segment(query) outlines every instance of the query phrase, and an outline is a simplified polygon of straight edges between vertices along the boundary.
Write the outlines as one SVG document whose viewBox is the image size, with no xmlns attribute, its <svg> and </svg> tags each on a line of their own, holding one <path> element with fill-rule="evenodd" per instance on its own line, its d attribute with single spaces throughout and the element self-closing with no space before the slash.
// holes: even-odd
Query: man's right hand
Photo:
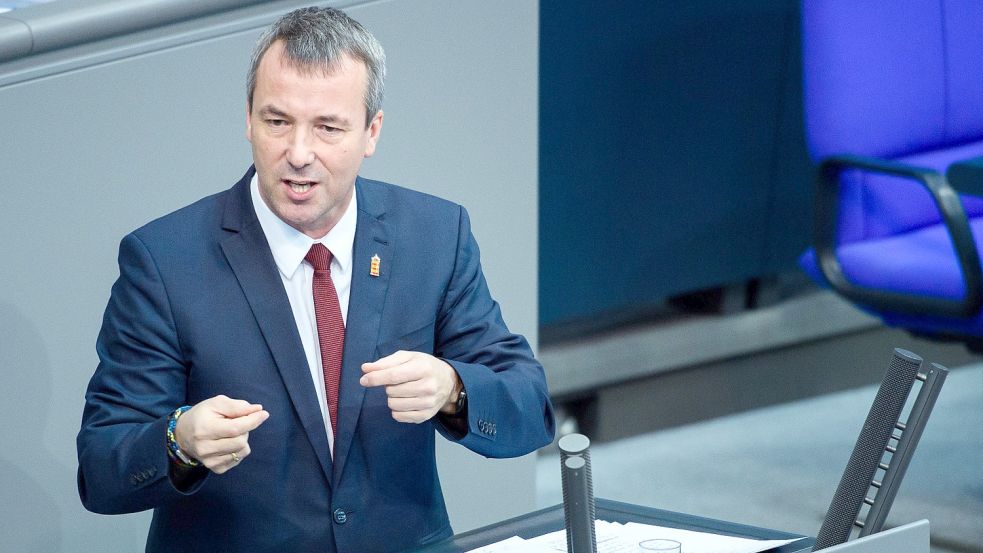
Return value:
<svg viewBox="0 0 983 553">
<path fill-rule="evenodd" d="M 219 395 L 198 403 L 180 416 L 174 431 L 175 438 L 180 449 L 212 471 L 221 474 L 233 468 L 250 454 L 248 442 L 249 432 L 260 426 L 270 415 L 260 405 Z"/>
</svg>

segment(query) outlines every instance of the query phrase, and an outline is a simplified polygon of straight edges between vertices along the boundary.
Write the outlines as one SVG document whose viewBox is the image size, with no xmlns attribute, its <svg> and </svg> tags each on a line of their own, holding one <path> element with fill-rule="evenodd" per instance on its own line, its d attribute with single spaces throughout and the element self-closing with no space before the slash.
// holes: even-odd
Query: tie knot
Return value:
<svg viewBox="0 0 983 553">
<path fill-rule="evenodd" d="M 314 243 L 305 257 L 306 261 L 311 264 L 315 271 L 329 271 L 332 258 L 331 252 L 322 243 Z"/>
</svg>

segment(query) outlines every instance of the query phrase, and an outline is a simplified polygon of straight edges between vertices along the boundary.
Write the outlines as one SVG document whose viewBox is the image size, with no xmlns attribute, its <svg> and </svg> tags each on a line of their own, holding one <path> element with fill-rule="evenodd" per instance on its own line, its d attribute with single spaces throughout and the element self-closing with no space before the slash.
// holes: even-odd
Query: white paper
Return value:
<svg viewBox="0 0 983 553">
<path fill-rule="evenodd" d="M 802 538 L 783 540 L 759 540 L 635 523 L 621 524 L 598 520 L 595 524 L 595 535 L 598 553 L 635 553 L 639 542 L 649 539 L 670 539 L 682 543 L 682 553 L 758 553 L 787 544 Z M 549 553 L 566 552 L 566 533 L 561 530 L 526 540 L 516 536 L 475 550 L 469 553 Z"/>
<path fill-rule="evenodd" d="M 803 538 L 783 540 L 761 540 L 728 536 L 711 533 L 694 531 L 635 523 L 626 523 L 624 527 L 624 536 L 631 538 L 633 545 L 643 540 L 658 538 L 675 540 L 681 543 L 683 553 L 757 553 L 781 546 Z"/>
<path fill-rule="evenodd" d="M 529 542 L 517 536 L 516 536 L 472 550 L 468 553 L 545 553 L 547 552 L 552 553 L 552 550 Z"/>
<path fill-rule="evenodd" d="M 624 549 L 626 542 L 622 539 L 623 525 L 597 519 L 595 523 L 595 537 L 598 553 L 614 553 L 622 551 L 630 551 L 634 553 L 634 544 L 630 544 L 632 549 Z M 565 529 L 533 538 L 527 541 L 541 545 L 547 548 L 551 553 L 567 551 Z"/>
</svg>

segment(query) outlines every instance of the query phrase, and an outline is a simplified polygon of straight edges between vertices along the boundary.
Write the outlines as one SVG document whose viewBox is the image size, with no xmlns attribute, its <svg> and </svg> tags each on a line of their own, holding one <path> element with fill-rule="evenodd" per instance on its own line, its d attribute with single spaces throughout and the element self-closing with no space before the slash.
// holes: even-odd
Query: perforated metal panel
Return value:
<svg viewBox="0 0 983 553">
<path fill-rule="evenodd" d="M 561 438 L 558 443 L 560 452 L 561 476 L 567 549 L 571 553 L 596 553 L 596 538 L 594 524 L 596 517 L 596 508 L 594 499 L 589 446 L 591 441 L 583 434 L 570 434 Z"/>
<path fill-rule="evenodd" d="M 875 475 L 912 388 L 923 359 L 907 350 L 895 349 L 893 358 L 874 400 L 829 508 L 815 544 L 814 551 L 841 543 L 848 540 Z"/>
</svg>

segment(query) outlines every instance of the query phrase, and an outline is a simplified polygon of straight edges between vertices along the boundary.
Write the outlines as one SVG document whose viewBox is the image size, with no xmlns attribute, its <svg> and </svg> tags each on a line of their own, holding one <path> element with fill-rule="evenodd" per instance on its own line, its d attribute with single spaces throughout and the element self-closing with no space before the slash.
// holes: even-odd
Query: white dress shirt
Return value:
<svg viewBox="0 0 983 553">
<path fill-rule="evenodd" d="M 334 439 L 327 406 L 313 295 L 313 267 L 304 260 L 312 244 L 319 241 L 332 252 L 331 275 L 338 297 L 341 313 L 346 325 L 351 283 L 353 248 L 357 216 L 357 201 L 355 193 L 341 220 L 324 236 L 315 240 L 288 225 L 271 210 L 259 194 L 258 177 L 254 175 L 250 187 L 253 206 L 263 231 L 269 244 L 291 307 L 308 362 L 313 386 L 316 391 L 332 456 L 334 451 Z"/>
</svg>

